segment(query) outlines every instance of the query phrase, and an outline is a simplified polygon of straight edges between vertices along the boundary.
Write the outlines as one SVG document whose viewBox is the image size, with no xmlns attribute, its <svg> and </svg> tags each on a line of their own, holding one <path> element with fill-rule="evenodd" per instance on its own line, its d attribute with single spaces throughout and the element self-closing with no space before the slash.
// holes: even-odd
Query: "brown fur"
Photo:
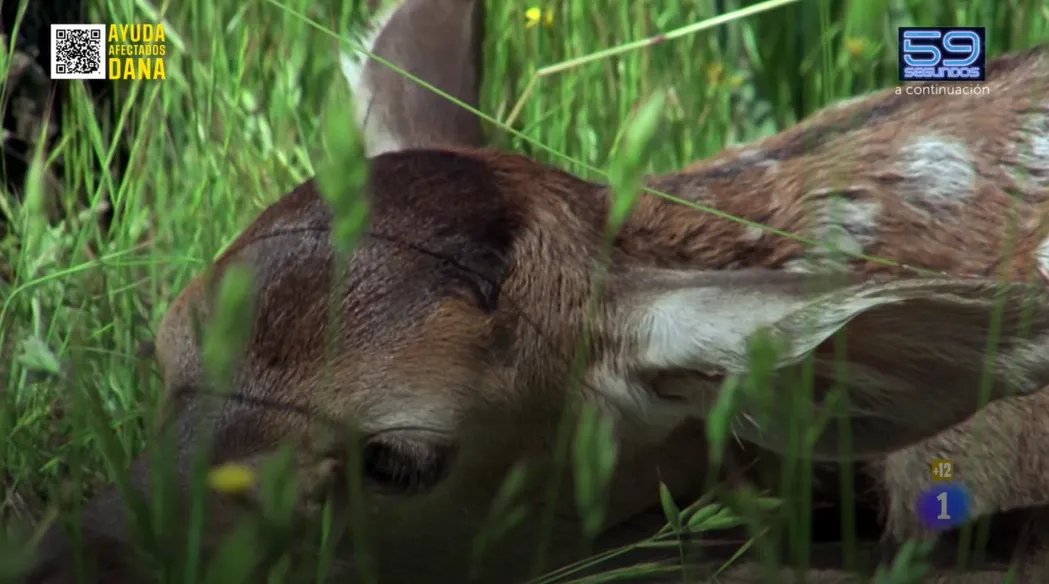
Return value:
<svg viewBox="0 0 1049 584">
<path fill-rule="evenodd" d="M 401 70 L 417 76 L 459 101 L 476 105 L 483 66 L 484 3 L 471 0 L 450 0 L 443 2 L 385 2 L 393 12 L 364 44 L 371 42 L 371 51 Z M 465 145 L 479 145 L 484 141 L 480 119 L 451 101 L 412 81 L 396 70 L 385 67 L 370 59 L 355 63 L 356 58 L 343 54 L 342 65 L 348 73 L 363 79 L 354 89 L 363 93 L 356 102 L 358 124 L 373 137 L 366 146 L 369 156 L 402 148 L 406 142 L 417 148 L 448 145 L 447 136 L 454 135 Z M 421 123 L 413 113 L 428 111 L 428 119 Z M 403 29 L 420 32 L 407 38 L 402 34 Z M 372 10 L 384 3 L 380 0 L 370 0 Z M 378 20 L 387 15 L 380 11 Z"/>
<path fill-rule="evenodd" d="M 373 214 L 368 232 L 353 253 L 331 324 L 329 311 L 335 255 L 329 243 L 331 215 L 311 180 L 262 213 L 213 267 L 178 296 L 162 323 L 155 348 L 168 388 L 177 399 L 179 439 L 185 451 L 207 431 L 217 435 L 211 459 L 257 462 L 280 441 L 293 442 L 309 491 L 338 481 L 337 471 L 352 463 L 331 437 L 332 422 L 351 425 L 388 464 L 419 472 L 422 482 L 405 492 L 375 476 L 365 503 L 368 536 L 384 582 L 415 582 L 435 574 L 465 582 L 470 546 L 510 465 L 523 459 L 533 472 L 521 498 L 534 505 L 522 525 L 480 566 L 482 582 L 526 574 L 541 534 L 543 510 L 554 509 L 550 562 L 561 565 L 585 554 L 569 483 L 553 501 L 545 491 L 557 422 L 587 400 L 615 419 L 620 452 L 601 549 L 624 543 L 636 530 L 631 523 L 658 509 L 659 482 L 686 501 L 706 487 L 707 447 L 702 423 L 725 375 L 735 371 L 735 328 L 757 329 L 764 306 L 790 316 L 807 305 L 806 274 L 847 269 L 852 279 L 827 286 L 844 294 L 838 307 L 856 318 L 834 327 L 849 338 L 849 357 L 860 373 L 853 415 L 858 444 L 888 506 L 888 533 L 898 538 L 921 533 L 910 506 L 927 475 L 928 460 L 945 454 L 954 457 L 983 514 L 1046 501 L 1037 419 L 1049 365 L 1030 351 L 1049 327 L 1049 295 L 1010 286 L 994 401 L 977 417 L 973 370 L 987 332 L 991 278 L 999 273 L 1019 283 L 1031 279 L 1035 251 L 1047 234 L 1041 215 L 1048 186 L 1049 155 L 1036 148 L 1049 137 L 1049 46 L 993 60 L 988 67 L 988 96 L 913 96 L 882 92 L 820 113 L 787 132 L 647 182 L 655 190 L 813 240 L 837 233 L 858 252 L 894 263 L 847 259 L 646 193 L 616 239 L 607 284 L 587 338 L 594 345 L 580 394 L 566 394 L 574 353 L 581 336 L 609 205 L 608 189 L 518 156 L 483 149 L 473 124 L 427 127 L 416 106 L 397 114 L 396 150 L 384 150 L 391 136 L 365 133 L 373 151 L 368 192 Z M 209 321 L 215 283 L 237 263 L 252 266 L 255 280 L 251 336 L 232 383 L 233 397 L 209 402 L 194 321 Z M 757 306 L 717 326 L 700 320 L 693 338 L 653 309 L 676 292 L 700 295 L 713 319 L 753 296 Z M 782 446 L 771 426 L 737 428 L 730 459 L 749 466 Z M 832 382 L 828 343 L 800 335 L 817 359 L 817 403 Z M 65 543 L 52 534 L 37 582 L 60 582 Z M 1021 340 L 1016 305 L 1026 296 L 1035 299 L 1034 341 Z M 86 523 L 120 515 L 112 493 L 89 506 Z M 105 527 L 91 544 L 112 554 L 121 537 L 118 527 Z M 995 432 L 977 449 L 968 431 L 982 417 Z M 1001 254 L 1009 216 L 1020 217 L 1013 253 Z M 362 80 L 378 100 L 398 92 L 366 73 Z M 750 582 L 756 565 L 743 564 L 717 581 Z M 813 571 L 816 582 L 850 582 L 844 571 Z M 677 336 L 698 346 L 696 355 L 673 356 Z M 990 582 L 997 570 L 935 582 Z M 395 20 L 388 25 L 419 37 L 420 21 Z M 447 0 L 463 19 L 479 2 Z M 829 430 L 818 454 L 826 461 L 837 436 Z M 468 47 L 480 36 L 471 34 L 441 41 Z M 845 206 L 844 222 L 827 211 L 832 200 Z M 681 323 L 697 317 L 694 305 L 682 304 Z M 887 301 L 856 309 L 865 293 Z M 915 265 L 944 275 L 927 281 Z M 879 408 L 873 421 L 864 417 L 863 407 Z M 330 332 L 338 342 L 335 354 L 327 351 Z M 784 376 L 797 371 L 793 360 L 783 364 Z M 418 11 L 424 0 L 407 0 L 406 7 Z M 433 148 L 436 135 L 449 147 Z"/>
</svg>

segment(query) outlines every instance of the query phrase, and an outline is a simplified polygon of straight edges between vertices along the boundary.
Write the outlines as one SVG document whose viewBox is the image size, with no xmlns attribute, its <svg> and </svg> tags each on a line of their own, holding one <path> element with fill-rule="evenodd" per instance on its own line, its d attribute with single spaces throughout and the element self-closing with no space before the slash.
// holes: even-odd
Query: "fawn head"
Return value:
<svg viewBox="0 0 1049 584">
<path fill-rule="evenodd" d="M 569 488 L 556 501 L 545 498 L 560 417 L 590 402 L 615 420 L 621 459 L 633 462 L 687 421 L 706 417 L 726 377 L 749 372 L 748 343 L 761 330 L 782 342 L 773 367 L 777 392 L 785 394 L 807 356 L 816 355 L 814 401 L 825 401 L 833 381 L 847 384 L 857 456 L 870 456 L 921 439 L 960 421 L 979 408 L 984 348 L 995 309 L 1004 301 L 990 398 L 1034 391 L 1049 381 L 1049 294 L 1022 286 L 1003 286 L 985 280 L 825 278 L 763 269 L 728 270 L 695 264 L 644 242 L 644 225 L 622 232 L 606 268 L 598 267 L 610 202 L 607 188 L 511 154 L 482 149 L 477 120 L 375 63 L 343 58 L 369 153 L 371 221 L 340 281 L 333 281 L 337 260 L 329 241 L 332 215 L 310 180 L 261 213 L 211 269 L 180 294 L 161 323 L 156 352 L 168 390 L 177 402 L 180 453 L 205 434 L 212 437 L 211 461 L 256 463 L 282 442 L 294 443 L 302 475 L 329 487 L 350 464 L 363 473 L 366 500 L 355 505 L 383 582 L 415 582 L 437 573 L 453 581 L 469 579 L 475 542 L 509 469 L 522 459 L 533 472 L 518 496 L 531 507 L 511 535 L 490 546 L 475 575 L 496 582 L 527 569 L 539 541 L 548 540 L 556 562 L 579 554 L 582 534 Z M 480 0 L 406 0 L 386 15 L 371 41 L 374 52 L 473 105 L 477 105 Z M 217 281 L 233 265 L 249 265 L 254 279 L 252 328 L 232 381 L 232 395 L 210 404 L 195 322 L 209 322 Z M 838 332 L 848 334 L 850 378 L 838 380 L 829 339 Z M 608 513 L 609 523 L 625 519 L 656 499 L 654 488 L 643 502 L 629 497 Z M 776 449 L 775 429 L 741 424 L 740 436 Z M 359 456 L 347 456 L 331 426 L 349 426 L 362 446 Z M 570 392 L 576 348 L 585 340 L 591 347 L 577 392 Z M 814 456 L 838 457 L 833 423 L 815 444 Z M 87 513 L 114 517 L 114 501 L 103 497 Z M 553 533 L 544 533 L 537 518 L 551 508 Z M 591 311 L 591 296 L 598 273 L 604 281 Z M 639 211 L 656 198 L 643 195 Z"/>
</svg>

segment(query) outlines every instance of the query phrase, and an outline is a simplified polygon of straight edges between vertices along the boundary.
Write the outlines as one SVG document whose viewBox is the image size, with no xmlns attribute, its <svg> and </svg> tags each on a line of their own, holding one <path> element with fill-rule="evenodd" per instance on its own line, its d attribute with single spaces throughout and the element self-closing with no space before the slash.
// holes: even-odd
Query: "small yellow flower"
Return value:
<svg viewBox="0 0 1049 584">
<path fill-rule="evenodd" d="M 253 468 L 243 464 L 231 463 L 226 463 L 213 468 L 208 473 L 208 483 L 211 489 L 226 494 L 238 494 L 246 492 L 254 486 L 256 474 Z"/>
<path fill-rule="evenodd" d="M 854 58 L 858 58 L 866 51 L 867 43 L 865 39 L 861 38 L 849 38 L 845 40 L 845 47 L 847 52 Z"/>
<path fill-rule="evenodd" d="M 532 7 L 525 11 L 526 28 L 531 28 L 541 23 L 546 27 L 552 26 L 554 15 L 552 10 L 543 10 L 538 7 Z"/>
<path fill-rule="evenodd" d="M 713 85 L 718 85 L 721 80 L 724 69 L 723 63 L 718 62 L 710 63 L 706 68 L 706 72 L 708 84 Z"/>
<path fill-rule="evenodd" d="M 741 87 L 744 81 L 744 76 L 740 74 L 734 74 L 728 79 L 729 86 L 733 89 L 737 89 Z"/>
</svg>

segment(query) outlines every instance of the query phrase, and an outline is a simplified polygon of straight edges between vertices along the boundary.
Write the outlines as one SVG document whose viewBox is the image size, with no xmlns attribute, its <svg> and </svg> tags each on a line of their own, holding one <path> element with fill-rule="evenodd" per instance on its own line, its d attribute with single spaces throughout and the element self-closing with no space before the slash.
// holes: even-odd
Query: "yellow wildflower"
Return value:
<svg viewBox="0 0 1049 584">
<path fill-rule="evenodd" d="M 847 52 L 854 58 L 858 58 L 866 51 L 867 43 L 865 39 L 861 38 L 847 38 L 845 41 L 845 47 Z"/>
<path fill-rule="evenodd" d="M 208 483 L 211 489 L 226 494 L 238 494 L 246 492 L 254 486 L 256 474 L 253 468 L 243 464 L 231 463 L 226 463 L 213 468 L 208 473 Z"/>
<path fill-rule="evenodd" d="M 708 84 L 713 85 L 718 85 L 722 78 L 722 75 L 724 71 L 724 67 L 722 63 L 718 62 L 712 62 L 706 68 L 706 72 Z"/>
<path fill-rule="evenodd" d="M 541 23 L 546 27 L 552 26 L 554 16 L 552 10 L 543 10 L 538 7 L 532 7 L 525 11 L 526 28 L 531 28 Z"/>
</svg>

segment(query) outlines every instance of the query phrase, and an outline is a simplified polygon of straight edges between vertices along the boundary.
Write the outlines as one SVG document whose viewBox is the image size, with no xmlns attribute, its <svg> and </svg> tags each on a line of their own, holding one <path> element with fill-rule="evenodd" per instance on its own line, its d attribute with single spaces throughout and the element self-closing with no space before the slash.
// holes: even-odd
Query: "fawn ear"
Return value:
<svg viewBox="0 0 1049 584">
<path fill-rule="evenodd" d="M 484 16 L 483 0 L 404 0 L 380 11 L 369 33 L 361 43 L 368 51 L 474 108 L 478 108 L 481 81 Z M 348 50 L 340 54 L 340 65 L 354 95 L 355 118 L 364 135 L 366 151 L 369 156 L 406 149 L 440 146 L 480 147 L 485 143 L 479 118 L 469 111 L 362 52 Z"/>
<path fill-rule="evenodd" d="M 828 403 L 836 388 L 847 389 L 842 407 L 824 412 L 849 418 L 853 457 L 869 456 L 896 449 L 928 437 L 968 418 L 989 400 L 1034 392 L 1049 384 L 1049 293 L 1041 286 L 985 280 L 916 278 L 876 282 L 815 281 L 812 276 L 757 271 L 689 274 L 648 270 L 630 275 L 631 284 L 617 291 L 614 310 L 629 353 L 626 362 L 631 385 L 644 394 L 632 416 L 656 420 L 652 410 L 688 410 L 691 416 L 707 415 L 725 375 L 753 373 L 759 366 L 769 373 L 767 387 L 745 390 L 734 428 L 738 436 L 777 451 L 787 444 L 786 408 L 799 397 L 819 406 Z M 812 455 L 818 458 L 839 458 L 838 433 L 842 425 L 832 417 L 816 439 Z M 749 357 L 759 333 L 778 348 L 762 367 Z M 813 357 L 813 385 L 803 384 L 804 361 Z M 840 332 L 843 348 L 831 338 Z"/>
</svg>

